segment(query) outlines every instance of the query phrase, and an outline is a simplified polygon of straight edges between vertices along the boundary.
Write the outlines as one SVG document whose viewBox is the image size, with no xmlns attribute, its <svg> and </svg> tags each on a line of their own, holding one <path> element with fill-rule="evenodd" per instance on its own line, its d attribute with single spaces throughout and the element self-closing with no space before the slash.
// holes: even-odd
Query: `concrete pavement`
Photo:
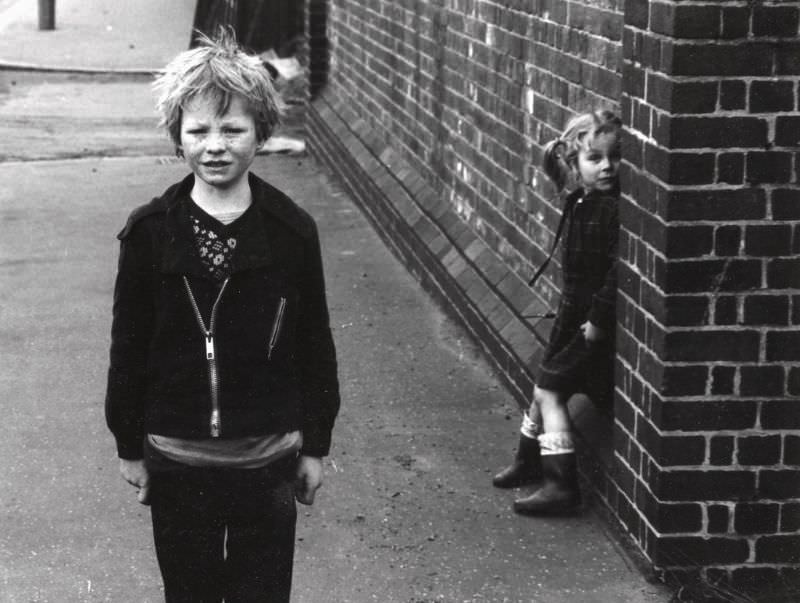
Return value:
<svg viewBox="0 0 800 603">
<path fill-rule="evenodd" d="M 56 12 L 56 29 L 52 31 L 38 31 L 37 1 L 29 0 L 0 0 L 0 68 L 31 68 L 67 71 L 114 71 L 120 73 L 147 73 L 160 68 L 177 53 L 188 48 L 194 14 L 195 0 L 140 0 L 130 1 L 108 0 L 55 0 Z"/>
<path fill-rule="evenodd" d="M 509 507 L 514 494 L 491 488 L 490 473 L 507 461 L 516 433 L 516 411 L 512 400 L 498 385 L 461 330 L 445 318 L 386 249 L 350 201 L 307 160 L 259 157 L 255 170 L 291 195 L 316 216 L 322 233 L 334 334 L 339 352 L 344 403 L 326 468 L 326 483 L 314 508 L 300 508 L 295 601 L 312 603 L 381 601 L 646 602 L 667 601 L 666 592 L 645 582 L 591 512 L 577 519 L 536 520 L 514 516 Z M 129 210 L 185 173 L 184 166 L 165 156 L 1 163 L 0 219 L 6 227 L 0 241 L 2 361 L 0 408 L 7 429 L 0 441 L 1 458 L 12 460 L 0 476 L 3 509 L 0 542 L 0 601 L 159 601 L 161 596 L 150 536 L 147 509 L 136 504 L 134 491 L 119 479 L 112 441 L 103 424 L 102 407 L 117 232 Z"/>
</svg>

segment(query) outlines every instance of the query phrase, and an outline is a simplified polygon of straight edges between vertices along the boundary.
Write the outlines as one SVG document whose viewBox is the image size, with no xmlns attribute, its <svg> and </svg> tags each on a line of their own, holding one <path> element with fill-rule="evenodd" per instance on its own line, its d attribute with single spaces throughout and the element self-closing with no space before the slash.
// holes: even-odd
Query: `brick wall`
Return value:
<svg viewBox="0 0 800 603">
<path fill-rule="evenodd" d="M 797 2 L 653 2 L 628 0 L 625 12 L 622 114 L 629 129 L 625 140 L 621 240 L 619 354 L 616 450 L 620 475 L 616 510 L 656 564 L 682 572 L 699 566 L 708 581 L 732 579 L 737 584 L 779 584 L 795 576 L 800 560 L 798 451 L 800 351 L 800 262 L 800 192 L 797 177 L 800 137 L 798 9 Z"/>
<path fill-rule="evenodd" d="M 619 0 L 588 0 L 582 3 L 551 0 L 490 2 L 474 0 L 374 0 L 355 3 L 337 0 L 328 3 L 330 42 L 335 49 L 328 86 L 339 96 L 348 99 L 357 112 L 419 172 L 458 212 L 462 220 L 517 273 L 527 277 L 546 256 L 558 218 L 558 206 L 552 202 L 553 192 L 538 171 L 541 145 L 557 134 L 570 112 L 600 105 L 617 108 L 621 91 L 621 46 L 623 21 Z M 549 304 L 557 294 L 557 284 L 544 279 L 540 293 Z M 559 272 L 555 265 L 547 275 L 555 281 Z"/>
<path fill-rule="evenodd" d="M 547 254 L 560 210 L 539 168 L 542 147 L 573 112 L 604 105 L 620 111 L 626 123 L 622 219 L 617 384 L 613 447 L 594 484 L 607 506 L 654 564 L 684 579 L 723 580 L 741 585 L 789 580 L 800 563 L 800 485 L 795 475 L 800 445 L 800 333 L 799 266 L 794 258 L 800 250 L 797 144 L 800 137 L 798 11 L 796 2 L 656 2 L 643 0 L 473 0 L 309 0 L 313 82 L 327 83 L 311 111 L 311 148 L 343 177 L 398 255 L 465 322 L 522 405 L 528 401 L 532 377 L 550 321 L 540 317 L 556 304 L 560 284 L 556 260 L 532 293 L 524 283 Z"/>
</svg>

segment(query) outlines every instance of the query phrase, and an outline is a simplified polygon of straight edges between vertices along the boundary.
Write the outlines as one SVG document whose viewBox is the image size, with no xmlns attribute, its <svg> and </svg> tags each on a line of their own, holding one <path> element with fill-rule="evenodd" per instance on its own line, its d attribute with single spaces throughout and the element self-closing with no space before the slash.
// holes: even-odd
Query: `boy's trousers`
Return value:
<svg viewBox="0 0 800 603">
<path fill-rule="evenodd" d="M 265 602 L 288 602 L 290 598 L 295 535 L 296 511 L 292 480 L 295 461 L 293 456 L 262 469 L 198 468 L 175 464 L 167 469 L 151 473 L 150 501 L 156 552 L 164 583 L 166 603 L 220 603 L 224 597 L 226 603 Z"/>
</svg>

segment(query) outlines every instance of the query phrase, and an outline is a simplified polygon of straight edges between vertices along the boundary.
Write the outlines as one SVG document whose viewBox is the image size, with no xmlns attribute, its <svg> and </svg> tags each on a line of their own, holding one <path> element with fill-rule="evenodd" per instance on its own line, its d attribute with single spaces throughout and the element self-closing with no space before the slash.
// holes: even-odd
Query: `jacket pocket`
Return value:
<svg viewBox="0 0 800 603">
<path fill-rule="evenodd" d="M 268 344 L 267 359 L 271 360 L 273 352 L 280 338 L 283 326 L 287 300 L 285 297 L 281 297 L 278 302 L 276 311 L 271 330 Z"/>
</svg>

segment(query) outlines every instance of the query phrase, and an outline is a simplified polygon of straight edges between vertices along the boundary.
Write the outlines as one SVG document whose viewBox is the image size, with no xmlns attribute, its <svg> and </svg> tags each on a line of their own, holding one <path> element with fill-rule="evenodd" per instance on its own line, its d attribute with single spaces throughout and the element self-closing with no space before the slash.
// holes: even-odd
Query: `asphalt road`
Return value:
<svg viewBox="0 0 800 603">
<path fill-rule="evenodd" d="M 669 592 L 642 579 L 591 511 L 576 519 L 538 520 L 514 516 L 509 507 L 516 493 L 494 490 L 490 484 L 490 474 L 508 460 L 516 435 L 518 415 L 513 400 L 500 386 L 463 331 L 440 311 L 384 246 L 346 195 L 307 158 L 261 157 L 253 168 L 314 214 L 321 230 L 332 320 L 340 361 L 343 402 L 323 487 L 313 508 L 300 507 L 293 600 L 305 603 L 422 602 L 510 602 L 651 603 L 669 600 Z M 118 474 L 113 443 L 105 427 L 102 408 L 117 242 L 114 237 L 129 211 L 183 175 L 187 169 L 170 156 L 170 145 L 151 129 L 147 83 L 19 77 L 0 85 L 0 225 L 0 414 L 4 428 L 0 442 L 0 506 L 0 602 L 145 602 L 162 600 L 146 510 Z"/>
</svg>

